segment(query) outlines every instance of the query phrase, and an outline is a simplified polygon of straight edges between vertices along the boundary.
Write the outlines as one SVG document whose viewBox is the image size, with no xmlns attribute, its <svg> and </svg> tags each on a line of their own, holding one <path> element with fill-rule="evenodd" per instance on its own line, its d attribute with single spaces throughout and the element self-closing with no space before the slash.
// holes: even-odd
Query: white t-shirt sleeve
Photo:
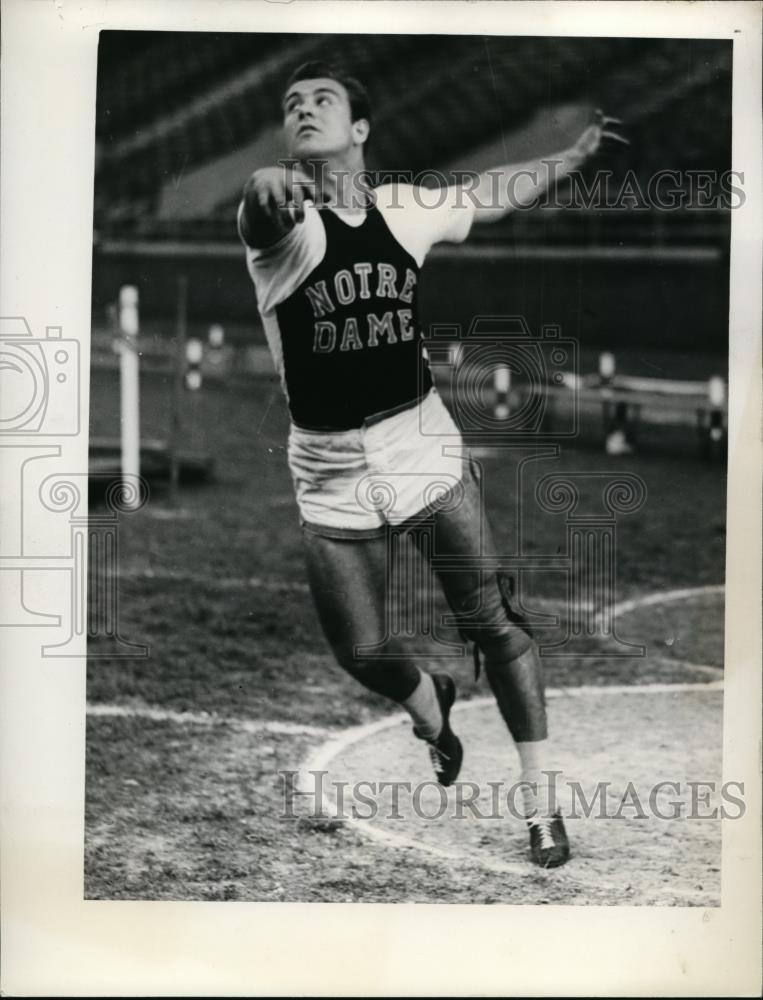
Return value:
<svg viewBox="0 0 763 1000">
<path fill-rule="evenodd" d="M 376 191 L 377 205 L 393 235 L 421 266 L 429 250 L 438 242 L 462 242 L 469 233 L 474 215 L 474 203 L 459 186 L 431 189 L 403 184 L 381 185 Z"/>
<path fill-rule="evenodd" d="M 326 250 L 326 233 L 318 211 L 312 204 L 305 204 L 305 217 L 303 221 L 294 225 L 276 244 L 267 248 L 252 248 L 246 244 L 241 233 L 241 218 L 243 202 L 238 211 L 238 230 L 245 247 L 247 269 L 254 283 L 259 311 L 264 314 L 270 312 L 293 293 L 323 258 Z"/>
</svg>

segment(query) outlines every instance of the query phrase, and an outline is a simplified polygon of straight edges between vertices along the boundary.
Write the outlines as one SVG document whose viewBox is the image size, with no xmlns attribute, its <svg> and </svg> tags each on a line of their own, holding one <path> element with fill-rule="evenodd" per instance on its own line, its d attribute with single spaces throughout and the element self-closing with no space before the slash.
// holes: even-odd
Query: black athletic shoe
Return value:
<svg viewBox="0 0 763 1000">
<path fill-rule="evenodd" d="M 451 676 L 445 673 L 431 674 L 442 713 L 443 725 L 440 733 L 436 740 L 427 740 L 430 756 L 438 782 L 444 786 L 449 786 L 457 778 L 463 759 L 463 746 L 450 727 L 449 715 L 456 696 L 455 684 Z M 415 735 L 421 739 L 425 738 L 418 734 L 414 728 Z"/>
<path fill-rule="evenodd" d="M 567 862 L 570 856 L 569 844 L 562 817 L 558 812 L 549 817 L 535 817 L 527 821 L 530 834 L 530 843 L 532 858 L 537 865 L 544 868 L 551 868 L 560 866 Z"/>
</svg>

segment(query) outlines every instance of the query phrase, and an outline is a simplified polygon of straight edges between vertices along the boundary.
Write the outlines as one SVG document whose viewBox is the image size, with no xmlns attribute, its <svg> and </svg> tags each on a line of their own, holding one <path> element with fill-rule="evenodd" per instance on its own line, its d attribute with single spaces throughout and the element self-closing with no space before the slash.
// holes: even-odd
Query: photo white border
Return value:
<svg viewBox="0 0 763 1000">
<path fill-rule="evenodd" d="M 530 906 L 114 902 L 83 901 L 85 666 L 83 660 L 42 660 L 37 629 L 0 629 L 2 828 L 2 991 L 7 995 L 549 995 L 758 995 L 760 988 L 761 886 L 760 847 L 761 569 L 761 235 L 763 231 L 761 152 L 761 20 L 759 3 L 567 2 L 293 2 L 185 0 L 175 4 L 114 0 L 2 0 L 0 316 L 24 315 L 37 335 L 53 324 L 81 342 L 82 406 L 88 398 L 96 61 L 98 29 L 370 32 L 728 38 L 734 41 L 733 168 L 745 172 L 746 204 L 732 214 L 724 780 L 745 781 L 746 818 L 723 823 L 722 907 L 714 909 Z M 87 471 L 87 431 L 61 442 L 60 471 Z M 63 573 L 50 574 L 50 606 L 65 606 Z"/>
</svg>

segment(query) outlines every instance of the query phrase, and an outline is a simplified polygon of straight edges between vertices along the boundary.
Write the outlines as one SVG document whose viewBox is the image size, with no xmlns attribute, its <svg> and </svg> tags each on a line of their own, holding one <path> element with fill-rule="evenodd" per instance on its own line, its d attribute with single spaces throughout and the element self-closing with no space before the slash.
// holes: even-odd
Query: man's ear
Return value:
<svg viewBox="0 0 763 1000">
<path fill-rule="evenodd" d="M 369 122 L 365 119 L 361 118 L 352 123 L 351 129 L 354 142 L 357 144 L 364 144 L 368 138 L 370 131 L 370 127 Z"/>
</svg>

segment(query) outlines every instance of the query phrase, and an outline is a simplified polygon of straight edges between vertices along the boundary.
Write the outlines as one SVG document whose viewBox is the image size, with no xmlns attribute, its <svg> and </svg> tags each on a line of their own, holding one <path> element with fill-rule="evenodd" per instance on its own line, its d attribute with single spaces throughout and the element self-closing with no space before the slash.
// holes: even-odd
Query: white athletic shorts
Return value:
<svg viewBox="0 0 763 1000">
<path fill-rule="evenodd" d="M 434 387 L 422 400 L 407 408 L 371 417 L 358 429 L 330 432 L 306 430 L 292 425 L 288 443 L 288 458 L 302 524 L 307 529 L 334 538 L 373 537 L 384 533 L 386 524 L 399 525 L 420 512 L 432 509 L 462 480 L 467 456 L 459 431 L 437 391 Z"/>
</svg>

